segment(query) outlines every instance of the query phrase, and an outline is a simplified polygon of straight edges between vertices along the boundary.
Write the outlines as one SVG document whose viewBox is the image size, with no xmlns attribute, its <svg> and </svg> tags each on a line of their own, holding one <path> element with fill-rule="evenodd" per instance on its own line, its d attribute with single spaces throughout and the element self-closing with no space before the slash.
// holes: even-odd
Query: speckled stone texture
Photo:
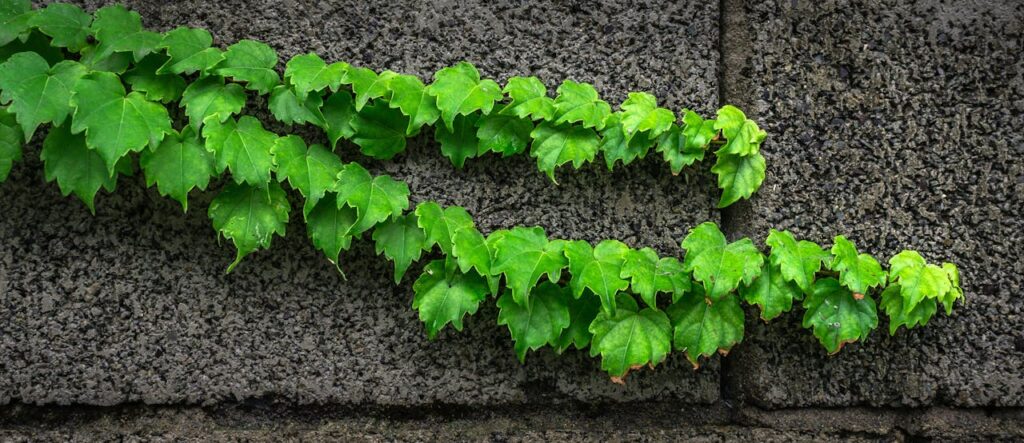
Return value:
<svg viewBox="0 0 1024 443">
<path fill-rule="evenodd" d="M 745 15 L 744 27 L 729 27 L 724 44 L 748 56 L 728 85 L 725 100 L 745 105 L 770 134 L 764 150 L 770 168 L 762 190 L 747 208 L 736 212 L 742 232 L 763 239 L 770 227 L 792 230 L 797 236 L 828 245 L 836 234 L 844 234 L 865 251 L 886 259 L 904 248 L 918 250 L 931 262 L 953 261 L 961 267 L 967 299 L 950 317 L 940 315 L 923 328 L 889 337 L 886 319 L 865 343 L 847 346 L 837 356 L 828 357 L 809 332 L 799 329 L 801 313 L 790 314 L 766 326 L 749 316 L 747 341 L 730 356 L 729 380 L 736 394 L 766 407 L 874 405 L 911 406 L 942 404 L 961 406 L 1024 406 L 1024 255 L 1020 246 L 1024 239 L 1024 12 L 1024 3 L 1008 1 L 778 1 L 748 3 L 737 11 Z"/>
<path fill-rule="evenodd" d="M 695 372 L 678 352 L 661 368 L 632 375 L 626 387 L 610 383 L 595 361 L 576 351 L 556 359 L 549 350 L 530 354 L 525 367 L 516 361 L 506 329 L 498 326 L 492 301 L 467 322 L 464 333 L 444 332 L 436 342 L 428 341 L 411 307 L 413 268 L 399 287 L 392 284 L 390 262 L 374 255 L 370 241 L 362 241 L 342 257 L 347 281 L 309 245 L 299 214 L 294 213 L 287 237 L 274 239 L 272 250 L 251 255 L 231 276 L 222 273 L 235 254 L 228 242 L 218 242 L 205 214 L 213 192 L 193 196 L 188 214 L 137 179 L 122 179 L 116 194 L 98 197 L 95 217 L 77 200 L 62 197 L 54 184 L 44 184 L 36 142 L 0 192 L 0 392 L 0 403 L 112 405 L 125 402 L 205 404 L 278 397 L 289 402 L 402 405 L 447 404 L 478 405 L 667 399 L 704 404 L 719 398 L 718 360 Z M 717 5 L 713 2 L 682 6 L 673 1 L 584 3 L 468 2 L 128 1 L 126 5 L 142 14 L 146 25 L 161 30 L 187 24 L 210 29 L 221 45 L 246 37 L 264 40 L 279 50 L 283 58 L 313 50 L 330 59 L 427 76 L 439 68 L 465 58 L 475 63 L 485 76 L 538 75 L 553 89 L 564 77 L 591 82 L 613 103 L 632 90 L 650 90 L 674 110 L 687 105 L 708 113 L 717 103 Z M 466 206 L 484 232 L 515 225 L 543 225 L 552 236 L 593 240 L 612 238 L 678 255 L 678 241 L 691 226 L 717 218 L 715 189 L 705 164 L 682 177 L 672 177 L 664 163 L 654 157 L 611 173 L 601 163 L 559 176 L 559 187 L 549 182 L 529 158 L 471 160 L 464 171 L 456 171 L 425 136 L 393 162 L 366 162 L 371 168 L 409 182 L 415 203 L 426 199 Z M 350 145 L 339 150 L 345 158 L 363 160 Z M 90 10 L 101 2 L 85 2 Z"/>
</svg>

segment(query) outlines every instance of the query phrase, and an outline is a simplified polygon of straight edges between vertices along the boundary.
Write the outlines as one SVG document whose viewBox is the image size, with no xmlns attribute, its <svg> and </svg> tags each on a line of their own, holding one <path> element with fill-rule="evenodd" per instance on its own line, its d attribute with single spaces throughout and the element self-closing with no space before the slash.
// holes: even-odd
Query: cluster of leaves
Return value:
<svg viewBox="0 0 1024 443">
<path fill-rule="evenodd" d="M 415 77 L 326 62 L 312 53 L 290 59 L 281 78 L 275 68 L 279 59 L 269 46 L 244 40 L 223 50 L 213 47 L 209 32 L 183 27 L 160 35 L 143 29 L 139 15 L 118 6 L 100 8 L 94 18 L 75 6 L 55 3 L 37 11 L 25 0 L 2 0 L 0 6 L 0 103 L 0 182 L 40 125 L 50 125 L 41 153 L 47 180 L 56 181 L 64 195 L 75 194 L 91 209 L 98 189 L 113 191 L 119 177 L 141 169 L 148 184 L 188 209 L 188 194 L 226 173 L 230 177 L 207 211 L 217 232 L 233 242 L 238 252 L 229 272 L 249 253 L 269 247 L 274 235 L 284 235 L 292 211 L 285 185 L 303 196 L 302 214 L 310 240 L 340 271 L 339 256 L 356 240 L 369 236 L 378 251 L 394 263 L 396 284 L 424 256 L 432 257 L 414 283 L 414 306 L 432 339 L 449 324 L 456 330 L 490 297 L 496 298 L 500 324 L 508 326 L 520 359 L 540 347 L 589 349 L 610 375 L 619 379 L 635 368 L 660 364 L 672 349 L 683 351 L 694 365 L 717 352 L 726 352 L 744 337 L 743 301 L 759 306 L 766 321 L 802 302 L 805 324 L 831 353 L 850 342 L 864 339 L 878 323 L 875 295 L 890 318 L 890 330 L 926 324 L 941 303 L 948 314 L 961 294 L 956 266 L 927 264 L 917 252 L 905 251 L 892 258 L 888 272 L 840 235 L 829 253 L 817 245 L 774 230 L 767 236 L 768 258 L 748 239 L 730 243 L 712 222 L 697 226 L 682 242 L 683 258 L 661 257 L 651 248 L 635 249 L 612 239 L 597 244 L 549 238 L 540 227 L 481 232 L 465 209 L 424 202 L 411 209 L 408 185 L 385 175 L 375 176 L 356 162 L 345 162 L 332 151 L 339 139 L 351 140 L 365 155 L 386 160 L 405 149 L 406 139 L 432 123 L 443 154 L 459 167 L 468 159 L 491 151 L 507 156 L 529 150 L 552 180 L 555 168 L 568 162 L 578 167 L 602 152 L 609 167 L 641 158 L 653 147 L 671 163 L 674 172 L 702 158 L 715 140 L 723 206 L 750 196 L 764 178 L 764 160 L 758 152 L 765 133 L 733 106 L 723 107 L 714 121 L 685 110 L 681 124 L 649 94 L 632 93 L 615 113 L 590 85 L 565 81 L 552 99 L 536 78 L 512 78 L 503 89 L 465 62 L 438 72 L 429 86 Z M 250 95 L 268 94 L 271 114 L 286 124 L 312 124 L 324 129 L 332 146 L 308 145 L 299 136 L 274 134 L 253 117 L 240 115 Z M 166 107 L 177 102 L 182 118 L 174 119 Z"/>
</svg>

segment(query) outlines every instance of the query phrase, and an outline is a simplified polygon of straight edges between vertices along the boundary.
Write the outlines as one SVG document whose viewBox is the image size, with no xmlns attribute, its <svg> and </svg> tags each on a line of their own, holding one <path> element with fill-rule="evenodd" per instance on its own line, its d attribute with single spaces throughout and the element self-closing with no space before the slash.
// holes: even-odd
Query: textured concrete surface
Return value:
<svg viewBox="0 0 1024 443">
<path fill-rule="evenodd" d="M 445 332 L 437 342 L 428 342 L 411 306 L 414 268 L 398 288 L 391 281 L 390 263 L 373 255 L 371 243 L 363 241 L 343 257 L 347 282 L 310 245 L 297 213 L 285 239 L 276 238 L 271 251 L 253 255 L 231 275 L 222 275 L 234 252 L 228 243 L 219 244 L 205 214 L 212 192 L 193 199 L 187 216 L 137 179 L 121 181 L 117 194 L 98 198 L 95 218 L 76 200 L 61 197 L 55 185 L 45 185 L 36 145 L 0 190 L 0 356 L 0 404 L 14 402 L 34 404 L 211 403 L 274 396 L 300 403 L 452 404 L 479 405 L 575 401 L 678 400 L 701 403 L 716 401 L 719 391 L 717 361 L 696 372 L 677 354 L 664 367 L 632 376 L 625 388 L 608 382 L 595 361 L 577 352 L 557 359 L 548 351 L 530 355 L 524 367 L 516 361 L 507 331 L 495 324 L 496 309 L 490 304 L 468 321 L 464 334 Z M 684 7 L 664 0 L 632 7 L 611 3 L 596 7 L 571 3 L 534 8 L 512 2 L 387 2 L 182 2 L 126 2 L 143 15 L 146 24 L 161 30 L 187 24 L 210 29 L 222 44 L 248 37 L 266 40 L 286 56 L 310 50 L 379 69 L 386 68 L 423 75 L 462 58 L 475 62 L 485 75 L 501 78 L 514 74 L 538 74 L 553 87 L 564 78 L 592 81 L 611 99 L 621 99 L 628 90 L 650 89 L 676 109 L 688 98 L 706 111 L 717 99 L 716 71 L 717 9 L 714 3 Z M 409 183 L 415 200 L 432 199 L 466 206 L 484 231 L 516 225 L 543 225 L 552 235 L 593 240 L 616 237 L 637 246 L 652 245 L 666 253 L 679 252 L 678 241 L 691 226 L 715 219 L 713 185 L 706 172 L 675 178 L 656 157 L 614 173 L 599 165 L 561 176 L 560 187 L 550 183 L 529 158 L 476 160 L 457 172 L 425 136 L 395 161 L 371 165 Z M 693 35 L 681 44 L 678 29 Z"/>
<path fill-rule="evenodd" d="M 732 391 L 764 406 L 926 405 L 989 406 L 1024 406 L 1024 257 L 1019 246 L 1024 239 L 1024 43 L 1024 3 L 999 1 L 800 1 L 751 2 L 727 12 L 742 26 L 727 26 L 725 45 L 735 45 L 745 57 L 726 79 L 726 99 L 746 105 L 771 134 L 764 148 L 769 167 L 764 187 L 750 206 L 733 214 L 740 231 L 763 239 L 769 227 L 793 230 L 799 237 L 830 244 L 833 235 L 844 234 L 864 250 L 886 259 L 903 248 L 919 250 L 930 262 L 952 261 L 961 266 L 967 300 L 951 317 L 939 316 L 923 328 L 889 337 L 885 320 L 866 343 L 846 347 L 836 356 L 828 357 L 809 332 L 799 329 L 800 314 L 791 314 L 767 326 L 751 319 L 747 341 L 730 356 Z"/>
</svg>

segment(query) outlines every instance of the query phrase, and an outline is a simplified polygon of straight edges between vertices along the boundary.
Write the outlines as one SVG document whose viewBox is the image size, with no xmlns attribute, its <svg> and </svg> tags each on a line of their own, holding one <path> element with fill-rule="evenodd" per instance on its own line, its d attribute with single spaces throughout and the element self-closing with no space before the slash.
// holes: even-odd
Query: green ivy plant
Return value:
<svg viewBox="0 0 1024 443">
<path fill-rule="evenodd" d="M 519 360 L 542 347 L 587 349 L 616 382 L 635 369 L 660 364 L 672 349 L 683 352 L 695 367 L 715 353 L 726 353 L 744 338 L 744 303 L 758 306 L 765 322 L 802 305 L 803 323 L 831 354 L 848 343 L 865 340 L 878 323 L 879 306 L 889 317 L 890 332 L 926 324 L 942 304 L 947 314 L 963 295 L 956 266 L 928 264 L 917 252 L 904 251 L 891 258 L 888 269 L 838 235 L 830 250 L 781 230 L 768 233 L 767 256 L 746 238 L 730 242 L 713 222 L 696 226 L 682 241 L 683 257 L 661 257 L 651 248 L 635 249 L 615 239 L 598 242 L 549 238 L 541 227 L 520 227 L 483 233 L 464 208 L 425 202 L 411 208 L 408 185 L 385 175 L 373 175 L 356 161 L 344 162 L 333 150 L 341 139 L 351 142 L 367 157 L 387 160 L 404 151 L 409 137 L 432 130 L 443 154 L 457 167 L 490 152 L 504 157 L 528 152 L 553 182 L 561 165 L 580 167 L 602 155 L 608 168 L 629 164 L 653 151 L 661 154 L 674 174 L 703 159 L 713 146 L 722 207 L 750 197 L 765 178 L 765 161 L 759 149 L 767 134 L 737 108 L 724 105 L 712 121 L 684 108 L 679 118 L 648 93 L 634 92 L 614 111 L 589 84 L 565 80 L 552 97 L 536 77 L 512 77 L 503 87 L 465 62 L 438 71 L 429 85 L 414 76 L 325 61 L 313 53 L 289 59 L 280 77 L 276 51 L 262 43 L 246 39 L 221 50 L 206 30 L 182 27 L 163 34 L 145 30 L 139 15 L 120 6 L 107 6 L 90 15 L 76 6 L 56 3 L 34 10 L 28 0 L 0 0 L 0 182 L 40 127 L 48 127 L 41 154 L 47 181 L 56 181 L 64 195 L 75 194 L 92 210 L 98 190 L 114 191 L 119 177 L 141 169 L 147 184 L 188 209 L 188 194 L 227 174 L 228 179 L 207 211 L 217 233 L 232 242 L 238 251 L 229 272 L 249 254 L 269 247 L 274 236 L 285 234 L 291 210 L 285 186 L 302 195 L 302 216 L 312 243 L 341 271 L 340 254 L 368 235 L 378 253 L 394 263 L 394 281 L 399 284 L 414 262 L 431 257 L 413 283 L 413 305 L 432 340 L 448 326 L 461 331 L 465 318 L 493 297 L 497 302 L 499 323 L 508 327 Z M 274 134 L 257 119 L 242 113 L 252 95 L 264 96 L 274 118 L 288 125 L 312 125 L 323 129 L 331 146 L 309 145 L 299 136 Z"/>
</svg>

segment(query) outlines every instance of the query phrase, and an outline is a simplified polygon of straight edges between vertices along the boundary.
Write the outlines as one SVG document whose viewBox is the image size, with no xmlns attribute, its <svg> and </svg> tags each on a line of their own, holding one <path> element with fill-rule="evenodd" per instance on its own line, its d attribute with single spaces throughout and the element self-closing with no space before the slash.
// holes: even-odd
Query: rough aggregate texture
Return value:
<svg viewBox="0 0 1024 443">
<path fill-rule="evenodd" d="M 576 351 L 557 359 L 548 351 L 530 354 L 525 367 L 516 361 L 506 329 L 497 326 L 493 300 L 467 321 L 464 333 L 444 332 L 436 342 L 428 341 L 411 305 L 415 266 L 400 286 L 392 284 L 390 263 L 374 254 L 370 241 L 359 241 L 342 259 L 347 281 L 310 245 L 296 210 L 286 238 L 275 238 L 272 250 L 252 255 L 230 276 L 222 273 L 235 254 L 229 242 L 218 243 L 205 213 L 215 191 L 193 196 L 188 214 L 137 179 L 122 179 L 116 194 L 99 196 L 94 217 L 75 199 L 62 197 L 54 184 L 45 186 L 36 141 L 0 192 L 0 356 L 0 404 L 211 403 L 280 397 L 299 404 L 327 403 L 400 405 L 447 404 L 478 405 L 576 401 L 679 400 L 701 403 L 715 402 L 719 392 L 717 359 L 697 372 L 678 354 L 656 370 L 631 375 L 627 387 L 610 384 L 595 361 Z M 285 58 L 308 51 L 374 68 L 425 75 L 463 58 L 475 62 L 485 75 L 502 79 L 514 74 L 540 75 L 552 88 L 565 77 L 592 82 L 613 102 L 630 90 L 650 90 L 675 109 L 686 104 L 707 112 L 716 101 L 717 8 L 715 4 L 683 6 L 664 1 L 633 5 L 609 3 L 597 7 L 574 3 L 538 7 L 516 2 L 174 2 L 128 1 L 127 6 L 143 14 L 145 24 L 163 31 L 183 24 L 211 29 L 220 45 L 251 37 L 268 42 Z M 552 185 L 529 158 L 471 160 L 464 171 L 455 170 L 427 137 L 420 137 L 396 161 L 366 163 L 409 183 L 414 203 L 427 199 L 466 206 L 484 232 L 516 225 L 542 225 L 552 236 L 587 239 L 618 238 L 636 246 L 653 246 L 664 253 L 679 253 L 678 241 L 691 226 L 715 219 L 713 184 L 703 164 L 686 177 L 672 177 L 663 161 L 654 157 L 611 173 L 601 163 L 559 177 L 560 186 Z M 692 37 L 682 42 L 668 29 L 692 29 Z M 351 145 L 340 148 L 344 158 L 354 158 Z M 90 11 L 105 2 L 84 2 Z"/>
<path fill-rule="evenodd" d="M 746 105 L 771 135 L 765 146 L 769 176 L 750 206 L 736 213 L 742 233 L 763 239 L 769 228 L 788 229 L 800 237 L 828 245 L 837 233 L 854 240 L 860 249 L 887 260 L 902 249 L 917 249 L 931 262 L 952 261 L 961 267 L 967 301 L 949 317 L 938 315 L 926 327 L 889 336 L 885 318 L 866 343 L 851 345 L 829 358 L 808 331 L 799 329 L 801 313 L 794 312 L 767 326 L 749 316 L 747 340 L 730 357 L 729 379 L 736 393 L 760 405 L 773 407 L 870 405 L 917 406 L 937 403 L 960 406 L 1024 406 L 1024 257 L 1019 246 L 1024 238 L 1024 60 L 1024 2 L 840 1 L 781 1 L 748 3 L 738 11 L 750 19 L 748 28 L 730 28 L 726 42 L 749 56 L 733 80 L 727 82 L 727 100 Z"/>
</svg>

